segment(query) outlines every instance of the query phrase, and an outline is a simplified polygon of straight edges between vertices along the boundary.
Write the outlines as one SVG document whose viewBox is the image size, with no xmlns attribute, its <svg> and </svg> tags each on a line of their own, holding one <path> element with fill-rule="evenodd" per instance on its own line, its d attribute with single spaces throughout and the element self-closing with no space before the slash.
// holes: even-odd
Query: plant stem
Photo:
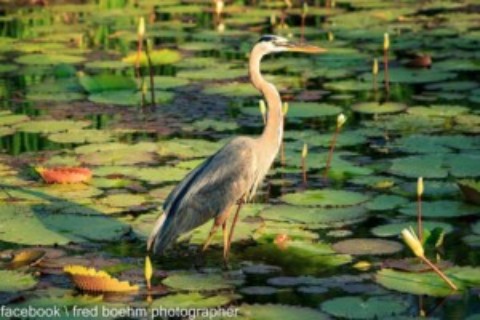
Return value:
<svg viewBox="0 0 480 320">
<path fill-rule="evenodd" d="M 302 168 L 303 182 L 306 187 L 307 181 L 307 176 L 306 161 L 305 157 L 302 157 L 302 161 L 301 164 Z"/>
<path fill-rule="evenodd" d="M 334 151 L 337 139 L 337 137 L 340 131 L 340 127 L 337 126 L 333 137 L 331 143 L 326 165 L 323 177 L 324 177 L 325 180 L 327 177 Z"/>
<path fill-rule="evenodd" d="M 140 78 L 140 59 L 142 50 L 143 42 L 143 37 L 139 35 L 138 37 L 137 50 L 137 54 L 135 64 L 135 74 L 137 79 Z"/>
<path fill-rule="evenodd" d="M 386 92 L 388 93 L 390 92 L 389 81 L 389 74 L 388 57 L 388 50 L 384 50 L 384 79 Z"/>
<path fill-rule="evenodd" d="M 420 242 L 423 242 L 423 234 L 422 215 L 422 199 L 420 194 L 417 198 L 417 219 L 418 235 Z"/>
<path fill-rule="evenodd" d="M 151 104 L 152 110 L 154 109 L 155 105 L 155 91 L 154 76 L 154 72 L 151 59 L 150 50 L 148 45 L 149 44 L 145 45 L 145 52 L 147 59 L 149 71 L 150 82 L 151 100 Z"/>
<path fill-rule="evenodd" d="M 456 285 L 441 271 L 438 267 L 425 257 L 424 256 L 420 256 L 420 259 L 432 268 L 432 270 L 436 273 L 449 285 L 451 289 L 457 291 L 458 289 Z"/>
</svg>

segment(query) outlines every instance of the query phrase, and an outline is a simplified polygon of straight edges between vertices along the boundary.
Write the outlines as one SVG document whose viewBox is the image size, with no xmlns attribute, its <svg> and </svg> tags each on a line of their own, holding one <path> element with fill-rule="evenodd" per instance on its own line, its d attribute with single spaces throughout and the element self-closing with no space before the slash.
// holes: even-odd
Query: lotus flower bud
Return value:
<svg viewBox="0 0 480 320">
<path fill-rule="evenodd" d="M 332 33 L 330 30 L 327 34 L 328 41 L 330 42 L 334 41 L 335 38 L 333 33 Z"/>
<path fill-rule="evenodd" d="M 138 36 L 143 38 L 145 34 L 145 21 L 144 17 L 140 17 L 139 23 L 138 26 L 138 32 L 137 30 Z"/>
<path fill-rule="evenodd" d="M 216 0 L 215 3 L 215 11 L 217 15 L 220 15 L 222 13 L 224 6 L 224 2 L 221 0 Z"/>
<path fill-rule="evenodd" d="M 259 101 L 259 108 L 262 115 L 263 116 L 265 115 L 267 110 L 266 107 L 265 101 L 262 99 L 260 100 Z"/>
<path fill-rule="evenodd" d="M 282 111 L 284 116 L 286 116 L 288 112 L 289 106 L 288 102 L 284 102 L 283 105 Z"/>
<path fill-rule="evenodd" d="M 417 196 L 420 197 L 423 195 L 424 189 L 423 177 L 419 177 L 417 183 Z"/>
<path fill-rule="evenodd" d="M 389 50 L 390 45 L 389 34 L 387 33 L 384 34 L 384 39 L 383 48 L 385 51 Z"/>
<path fill-rule="evenodd" d="M 424 257 L 424 249 L 421 242 L 411 227 L 409 228 L 411 229 L 403 229 L 401 233 L 403 240 L 414 253 L 417 257 Z"/>
<path fill-rule="evenodd" d="M 305 159 L 307 157 L 308 153 L 308 145 L 305 143 L 304 142 L 302 153 L 302 158 Z"/>
<path fill-rule="evenodd" d="M 305 0 L 304 4 L 303 2 L 302 15 L 305 16 L 308 14 L 308 4 Z"/>
<path fill-rule="evenodd" d="M 343 113 L 342 113 L 338 115 L 337 120 L 337 128 L 339 129 L 343 126 L 346 121 L 346 118 Z"/>
<path fill-rule="evenodd" d="M 151 261 L 149 256 L 146 256 L 145 263 L 145 277 L 147 284 L 147 288 L 150 289 L 151 287 L 151 280 L 153 273 L 153 269 Z"/>
<path fill-rule="evenodd" d="M 373 61 L 372 74 L 377 75 L 379 70 L 378 61 L 376 58 Z"/>
</svg>

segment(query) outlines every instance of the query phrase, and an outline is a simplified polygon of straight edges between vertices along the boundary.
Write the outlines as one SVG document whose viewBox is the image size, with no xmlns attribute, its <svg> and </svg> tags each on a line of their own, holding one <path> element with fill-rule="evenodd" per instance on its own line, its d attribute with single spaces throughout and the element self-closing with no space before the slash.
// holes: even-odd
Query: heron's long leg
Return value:
<svg viewBox="0 0 480 320">
<path fill-rule="evenodd" d="M 215 220 L 207 238 L 202 249 L 202 251 L 205 251 L 209 247 L 211 240 L 213 237 L 219 226 L 219 223 L 218 225 L 216 220 Z"/>
<path fill-rule="evenodd" d="M 202 251 L 204 251 L 208 248 L 213 237 L 219 226 L 225 224 L 230 214 L 230 210 L 231 208 L 227 209 L 225 212 L 217 217 L 214 221 L 213 225 L 207 238 L 202 249 Z"/>
<path fill-rule="evenodd" d="M 227 260 L 230 249 L 231 243 L 233 236 L 234 229 L 238 219 L 239 213 L 244 203 L 244 199 L 240 199 L 238 203 L 237 209 L 231 226 L 228 239 L 227 250 L 225 256 L 225 260 Z"/>
<path fill-rule="evenodd" d="M 227 259 L 228 251 L 228 238 L 227 221 L 224 221 L 223 225 L 222 223 L 223 237 L 223 245 L 224 243 L 223 253 L 224 261 L 228 260 Z"/>
</svg>

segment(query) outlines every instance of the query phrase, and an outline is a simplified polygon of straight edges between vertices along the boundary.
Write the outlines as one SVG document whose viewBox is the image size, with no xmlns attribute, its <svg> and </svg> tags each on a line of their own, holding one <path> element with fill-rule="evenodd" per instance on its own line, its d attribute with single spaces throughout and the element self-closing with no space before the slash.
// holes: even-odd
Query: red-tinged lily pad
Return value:
<svg viewBox="0 0 480 320">
<path fill-rule="evenodd" d="M 62 184 L 77 183 L 86 182 L 90 180 L 92 176 L 91 170 L 87 168 L 75 167 L 68 167 L 46 168 L 42 168 L 35 168 L 45 182 L 51 184 L 57 183 L 58 184 Z"/>
<path fill-rule="evenodd" d="M 403 246 L 399 243 L 394 241 L 379 239 L 354 238 L 345 240 L 335 243 L 332 247 L 336 252 L 345 254 L 358 255 L 380 255 L 393 254 L 402 250 Z"/>
<path fill-rule="evenodd" d="M 386 260 L 382 263 L 382 267 L 411 272 L 426 272 L 431 271 L 431 267 L 430 267 L 417 258 L 405 258 L 403 259 L 390 259 Z M 442 260 L 435 264 L 439 269 L 444 270 L 455 265 L 451 262 L 446 260 Z"/>
</svg>

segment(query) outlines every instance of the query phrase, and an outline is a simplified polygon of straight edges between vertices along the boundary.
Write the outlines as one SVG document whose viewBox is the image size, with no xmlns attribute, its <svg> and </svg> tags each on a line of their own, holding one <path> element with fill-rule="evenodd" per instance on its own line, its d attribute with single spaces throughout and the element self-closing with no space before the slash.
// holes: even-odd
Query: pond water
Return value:
<svg viewBox="0 0 480 320">
<path fill-rule="evenodd" d="M 307 7 L 295 0 L 289 9 L 287 1 L 226 1 L 223 7 L 206 0 L 142 0 L 2 1 L 0 5 L 0 303 L 11 308 L 62 306 L 62 318 L 75 318 L 73 306 L 120 308 L 238 308 L 237 319 L 316 319 L 337 318 L 360 319 L 480 319 L 480 197 L 480 80 L 480 16 L 479 1 L 388 1 L 372 0 L 310 1 Z M 287 105 L 283 148 L 253 202 L 244 206 L 234 237 L 228 271 L 222 264 L 222 235 L 217 234 L 205 255 L 197 254 L 211 227 L 209 223 L 181 237 L 175 247 L 164 256 L 154 258 L 153 290 L 147 294 L 144 277 L 145 241 L 169 191 L 193 168 L 236 135 L 259 135 L 263 128 L 258 92 L 249 84 L 247 70 L 249 51 L 263 34 L 276 34 L 327 48 L 327 52 L 316 56 L 286 53 L 266 57 L 261 64 L 264 76 L 276 86 Z M 63 269 L 67 264 L 94 267 L 141 287 L 132 294 L 101 294 L 78 290 Z M 422 208 L 426 257 L 438 264 L 460 289 L 453 293 L 445 282 L 419 261 L 400 237 L 401 230 L 410 226 L 417 231 L 417 179 L 423 176 Z M 40 176 L 41 168 L 89 167 L 94 177 L 86 184 L 47 185 Z M 146 32 L 141 55 L 137 55 L 139 17 L 145 18 Z M 326 168 L 340 113 L 348 118 L 338 132 L 330 167 Z M 28 248 L 40 249 L 41 261 L 31 253 Z M 93 314 L 79 318 L 117 318 Z M 389 37 L 388 51 L 384 50 L 386 32 Z"/>
</svg>

